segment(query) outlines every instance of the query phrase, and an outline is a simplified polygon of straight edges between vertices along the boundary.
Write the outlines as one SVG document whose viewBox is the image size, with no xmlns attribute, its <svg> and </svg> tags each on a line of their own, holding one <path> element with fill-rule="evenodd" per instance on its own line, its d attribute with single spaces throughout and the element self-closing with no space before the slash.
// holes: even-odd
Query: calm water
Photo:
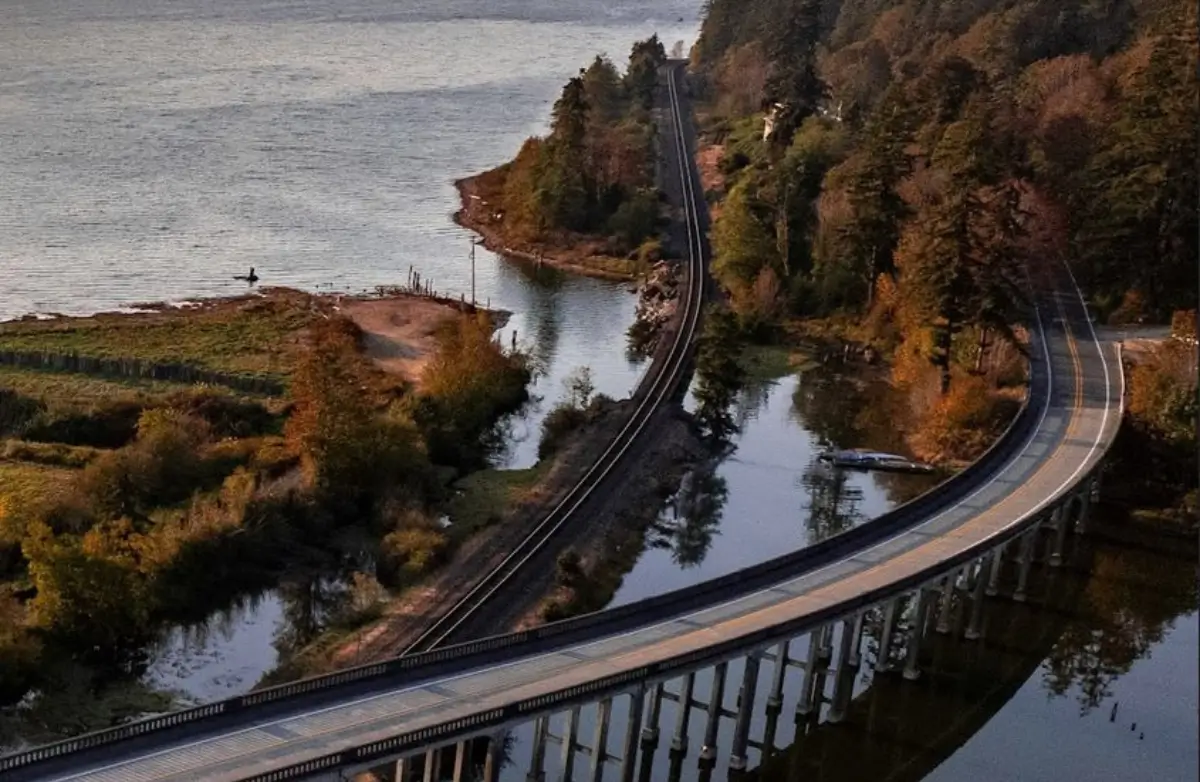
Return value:
<svg viewBox="0 0 1200 782">
<path fill-rule="evenodd" d="M 245 289 L 231 278 L 254 265 L 264 284 L 355 291 L 405 280 L 410 266 L 451 296 L 470 291 L 469 234 L 449 219 L 459 205 L 452 180 L 499 164 L 514 154 L 525 136 L 545 130 L 551 104 L 565 81 L 598 52 L 623 62 L 633 41 L 657 32 L 667 44 L 694 40 L 701 0 L 626 0 L 609 3 L 549 0 L 370 0 L 257 3 L 229 0 L 146 5 L 128 0 L 0 1 L 0 265 L 0 319 L 33 312 L 87 313 L 141 302 L 238 293 Z M 632 321 L 635 298 L 620 284 L 529 273 L 479 248 L 476 295 L 515 314 L 507 329 L 545 362 L 537 393 L 547 399 L 514 425 L 515 444 L 504 463 L 523 467 L 533 462 L 541 417 L 557 401 L 562 378 L 579 365 L 591 365 L 599 391 L 623 397 L 641 372 L 624 358 L 624 331 Z"/>
</svg>

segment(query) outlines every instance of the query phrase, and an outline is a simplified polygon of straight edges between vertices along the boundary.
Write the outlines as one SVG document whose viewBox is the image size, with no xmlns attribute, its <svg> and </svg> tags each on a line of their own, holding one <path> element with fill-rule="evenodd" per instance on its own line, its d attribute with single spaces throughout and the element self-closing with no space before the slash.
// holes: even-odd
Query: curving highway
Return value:
<svg viewBox="0 0 1200 782">
<path fill-rule="evenodd" d="M 1123 381 L 1116 351 L 1096 338 L 1074 280 L 1063 279 L 1038 301 L 1038 327 L 1031 333 L 1032 375 L 1028 404 L 1004 441 L 965 475 L 898 512 L 801 555 L 791 555 L 735 576 L 638 605 L 531 632 L 467 644 L 316 684 L 291 686 L 196 710 L 191 714 L 52 746 L 17 760 L 0 759 L 0 779 L 85 782 L 155 782 L 197 780 L 293 779 L 370 766 L 372 760 L 436 746 L 689 672 L 782 638 L 790 638 L 906 590 L 919 587 L 1021 533 L 1096 471 L 1120 424 Z M 677 143 L 688 146 L 681 121 L 676 122 Z M 698 214 L 703 202 L 693 194 L 690 215 Z M 681 117 L 680 100 L 672 99 L 674 114 Z M 674 98 L 676 73 L 669 75 Z"/>
</svg>

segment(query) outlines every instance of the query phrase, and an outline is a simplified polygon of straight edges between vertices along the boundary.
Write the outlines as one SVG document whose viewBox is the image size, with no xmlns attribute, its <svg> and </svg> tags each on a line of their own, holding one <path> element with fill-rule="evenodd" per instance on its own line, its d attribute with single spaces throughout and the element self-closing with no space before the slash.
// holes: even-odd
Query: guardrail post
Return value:
<svg viewBox="0 0 1200 782">
<path fill-rule="evenodd" d="M 1063 506 L 1059 505 L 1053 512 L 1054 536 L 1053 548 L 1048 559 L 1049 566 L 1056 568 L 1062 566 L 1062 555 L 1068 530 L 1067 515 Z"/>
<path fill-rule="evenodd" d="M 747 761 L 746 753 L 749 737 L 750 723 L 753 713 L 757 687 L 760 662 L 759 653 L 755 651 L 746 658 L 741 688 L 739 693 L 738 704 L 730 761 L 730 768 L 734 770 L 745 770 Z"/>
<path fill-rule="evenodd" d="M 629 694 L 630 701 L 629 712 L 619 774 L 621 782 L 633 782 L 633 778 L 638 754 L 638 740 L 641 733 L 645 702 L 645 688 L 640 686 L 634 691 Z"/>
<path fill-rule="evenodd" d="M 851 630 L 851 640 L 847 656 L 845 658 L 845 665 L 856 669 L 861 666 L 861 647 L 865 621 L 865 609 L 856 614 Z"/>
<path fill-rule="evenodd" d="M 468 752 L 468 745 L 466 741 L 461 741 L 456 745 L 455 752 L 455 758 L 452 778 L 453 782 L 467 782 L 465 775 Z"/>
<path fill-rule="evenodd" d="M 979 570 L 976 577 L 973 591 L 971 613 L 968 625 L 964 634 L 966 640 L 976 640 L 981 637 L 981 624 L 983 616 L 983 606 L 988 582 L 985 578 L 985 574 L 996 570 L 994 563 L 998 555 L 998 551 L 988 554 L 981 560 Z"/>
<path fill-rule="evenodd" d="M 676 719 L 676 726 L 671 745 L 671 753 L 680 757 L 686 756 L 688 748 L 688 729 L 695 677 L 695 673 L 688 673 L 683 678 L 678 700 L 678 711 Z"/>
<path fill-rule="evenodd" d="M 699 759 L 702 767 L 706 766 L 711 768 L 716 759 L 720 722 L 723 710 L 723 699 L 728 663 L 723 661 L 717 664 L 714 669 L 714 677 L 710 699 L 706 708 L 707 720 L 703 744 Z"/>
<path fill-rule="evenodd" d="M 527 774 L 527 782 L 542 782 L 545 777 L 544 766 L 548 724 L 548 717 L 540 716 L 535 721 L 534 735 L 529 770 Z M 433 782 L 428 778 L 425 782 Z"/>
<path fill-rule="evenodd" d="M 991 560 L 990 569 L 986 591 L 986 596 L 997 596 L 999 589 L 999 581 L 1003 557 L 1009 542 L 1006 541 L 995 548 Z"/>
<path fill-rule="evenodd" d="M 1033 550 L 1038 527 L 1036 524 L 1022 536 L 1019 560 L 1018 582 L 1012 598 L 1017 602 L 1026 602 L 1026 589 L 1033 558 Z"/>
<path fill-rule="evenodd" d="M 562 743 L 561 779 L 565 782 L 570 782 L 573 776 L 576 750 L 578 746 L 577 737 L 580 707 L 576 706 L 567 713 Z"/>
<path fill-rule="evenodd" d="M 489 737 L 482 778 L 482 782 L 497 782 L 502 762 L 502 755 L 504 748 L 504 733 L 496 732 Z"/>
<path fill-rule="evenodd" d="M 882 630 L 879 649 L 875 665 L 876 672 L 884 672 L 890 669 L 890 655 L 895 626 L 898 598 L 892 598 L 887 604 L 884 614 L 884 622 Z"/>
<path fill-rule="evenodd" d="M 909 633 L 906 660 L 903 676 L 906 680 L 915 681 L 920 677 L 919 660 L 920 648 L 926 622 L 929 601 L 926 587 L 922 587 L 917 590 L 917 604 L 915 617 Z"/>
<path fill-rule="evenodd" d="M 597 718 L 591 757 L 590 779 L 594 782 L 601 782 L 604 766 L 607 756 L 607 740 L 612 703 L 611 697 L 601 700 L 598 706 Z"/>
</svg>

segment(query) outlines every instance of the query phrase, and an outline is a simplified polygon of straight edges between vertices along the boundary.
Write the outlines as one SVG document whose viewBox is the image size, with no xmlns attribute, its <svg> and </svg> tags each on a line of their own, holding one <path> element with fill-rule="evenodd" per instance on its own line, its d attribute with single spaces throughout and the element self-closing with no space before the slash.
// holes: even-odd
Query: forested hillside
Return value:
<svg viewBox="0 0 1200 782">
<path fill-rule="evenodd" d="M 852 315 L 892 357 L 895 379 L 925 386 L 929 397 L 967 396 L 991 362 L 992 346 L 1016 345 L 1030 279 L 1067 259 L 1103 322 L 1166 322 L 1174 311 L 1195 308 L 1197 284 L 1197 11 L 1193 0 L 1017 0 L 709 0 L 702 33 L 691 57 L 707 106 L 707 142 L 717 150 L 719 176 L 710 174 L 710 198 L 717 203 L 714 271 L 746 328 L 767 328 L 784 316 Z"/>
</svg>

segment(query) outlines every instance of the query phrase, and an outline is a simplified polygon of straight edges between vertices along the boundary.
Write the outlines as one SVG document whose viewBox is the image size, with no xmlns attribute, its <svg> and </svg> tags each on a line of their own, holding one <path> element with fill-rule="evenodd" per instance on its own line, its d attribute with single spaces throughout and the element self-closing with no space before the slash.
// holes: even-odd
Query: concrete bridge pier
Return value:
<svg viewBox="0 0 1200 782">
<path fill-rule="evenodd" d="M 641 734 L 642 765 L 639 774 L 639 780 L 649 780 L 653 770 L 653 761 L 658 748 L 660 735 L 659 726 L 661 718 L 661 709 L 664 692 L 664 684 L 660 682 L 653 687 L 650 693 L 650 711 Z"/>
<path fill-rule="evenodd" d="M 498 782 L 502 761 L 502 756 L 504 748 L 504 733 L 498 732 L 489 736 L 482 777 L 482 782 Z"/>
<path fill-rule="evenodd" d="M 999 549 L 985 555 L 980 561 L 976 572 L 971 601 L 971 610 L 969 622 L 964 634 L 964 638 L 971 641 L 978 640 L 982 634 L 982 625 L 984 614 L 983 608 L 987 590 L 990 586 L 990 574 L 995 573 L 998 569 L 995 564 L 999 555 Z"/>
<path fill-rule="evenodd" d="M 573 779 L 576 753 L 579 748 L 577 737 L 580 709 L 577 705 L 569 711 L 566 716 L 561 744 L 561 781 L 568 782 Z"/>
<path fill-rule="evenodd" d="M 927 587 L 920 587 L 916 593 L 916 608 L 915 613 L 907 641 L 906 659 L 903 676 L 906 680 L 915 681 L 920 677 L 919 660 L 920 649 L 928 614 L 929 600 L 929 593 Z"/>
<path fill-rule="evenodd" d="M 1067 517 L 1064 506 L 1060 505 L 1054 511 L 1052 515 L 1052 522 L 1054 533 L 1052 550 L 1047 558 L 1048 565 L 1056 568 L 1062 566 L 1062 556 L 1069 528 Z"/>
<path fill-rule="evenodd" d="M 686 757 L 688 746 L 688 734 L 689 722 L 695 678 L 695 673 L 687 673 L 682 681 L 677 702 L 678 710 L 676 720 L 676 726 L 672 740 L 670 750 L 671 756 L 681 759 Z"/>
<path fill-rule="evenodd" d="M 1008 541 L 1005 541 L 993 550 L 986 589 L 986 595 L 990 597 L 998 595 L 1000 574 L 1003 562 L 1003 557 L 1008 546 Z"/>
<path fill-rule="evenodd" d="M 1020 544 L 1018 582 L 1013 595 L 1013 600 L 1024 603 L 1027 598 L 1026 591 L 1036 543 L 1036 537 L 1040 527 L 1040 523 L 1036 521 L 1033 526 L 1020 537 Z"/>
<path fill-rule="evenodd" d="M 882 629 L 879 648 L 875 665 L 875 671 L 881 673 L 890 670 L 890 655 L 895 626 L 899 598 L 894 598 L 888 602 L 884 612 L 884 621 Z"/>
<path fill-rule="evenodd" d="M 1079 505 L 1077 528 L 1079 534 L 1087 534 L 1091 503 L 1094 491 L 1098 493 L 1098 487 L 1094 490 L 1093 487 L 1094 479 L 1085 482 L 1081 487 L 1077 497 Z"/>
<path fill-rule="evenodd" d="M 710 769 L 715 765 L 720 724 L 723 708 L 724 691 L 727 674 L 728 662 L 721 662 L 714 667 L 714 677 L 710 699 L 706 707 L 707 719 L 703 744 L 699 759 L 700 767 Z"/>
<path fill-rule="evenodd" d="M 940 608 L 936 628 L 936 632 L 942 635 L 948 634 L 951 629 L 952 610 L 954 602 L 955 593 L 959 579 L 967 577 L 967 567 L 949 574 L 943 579 Z"/>
<path fill-rule="evenodd" d="M 814 692 L 814 676 L 818 661 L 819 647 L 818 635 L 824 628 L 820 628 L 809 633 L 807 658 L 803 670 L 803 675 L 800 693 L 795 712 L 795 720 L 797 724 L 806 720 L 814 710 L 813 698 Z"/>
<path fill-rule="evenodd" d="M 865 611 L 861 611 L 856 614 L 851 631 L 851 640 L 849 648 L 849 652 L 845 659 L 848 666 L 857 669 L 862 665 L 861 649 L 865 623 Z"/>
<path fill-rule="evenodd" d="M 607 757 L 607 739 L 611 714 L 612 698 L 604 698 L 598 705 L 594 738 L 592 743 L 590 771 L 589 779 L 593 782 L 602 782 L 605 762 Z"/>
<path fill-rule="evenodd" d="M 743 675 L 743 679 L 737 702 L 737 713 L 730 759 L 730 769 L 736 771 L 746 770 L 750 723 L 754 710 L 760 662 L 760 652 L 753 652 L 746 658 Z"/>
<path fill-rule="evenodd" d="M 544 768 L 548 727 L 548 717 L 542 716 L 535 719 L 534 733 L 530 764 L 527 776 L 528 782 L 544 782 L 545 776 Z M 434 782 L 427 778 L 424 782 Z"/>
<path fill-rule="evenodd" d="M 629 694 L 630 703 L 625 738 L 622 750 L 619 778 L 621 782 L 633 782 L 638 754 L 638 744 L 642 731 L 645 702 L 645 691 L 644 686 L 640 686 Z"/>
</svg>

